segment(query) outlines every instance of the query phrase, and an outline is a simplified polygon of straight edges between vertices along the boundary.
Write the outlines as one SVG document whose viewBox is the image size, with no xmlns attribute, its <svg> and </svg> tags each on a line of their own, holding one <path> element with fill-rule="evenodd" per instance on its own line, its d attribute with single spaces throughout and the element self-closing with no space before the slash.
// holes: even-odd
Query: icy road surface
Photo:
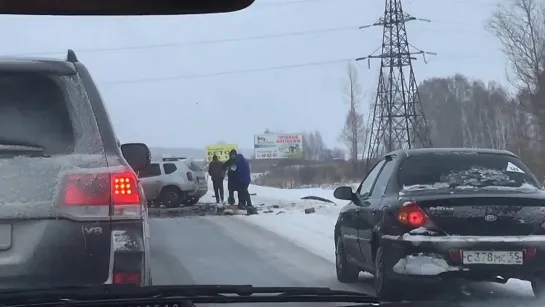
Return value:
<svg viewBox="0 0 545 307">
<path fill-rule="evenodd" d="M 252 186 L 250 192 L 258 194 L 252 197 L 255 203 L 260 209 L 260 214 L 255 216 L 218 216 L 166 218 L 153 218 L 150 223 L 152 240 L 152 259 L 154 282 L 158 284 L 214 284 L 218 283 L 252 284 L 258 286 L 325 286 L 337 289 L 354 290 L 372 294 L 372 275 L 361 273 L 359 283 L 348 285 L 340 283 L 336 280 L 334 263 L 333 227 L 338 213 L 343 204 L 329 204 L 321 202 L 299 200 L 302 196 L 315 195 L 333 200 L 332 191 L 319 189 L 289 190 Z M 528 282 L 513 280 L 504 285 L 489 283 L 452 283 L 445 287 L 432 291 L 428 288 L 414 289 L 423 294 L 425 299 L 455 299 L 460 298 L 498 299 L 505 303 L 507 298 L 520 302 L 534 299 Z M 304 215 L 303 210 L 309 207 L 316 208 L 316 213 Z M 202 201 L 209 203 L 212 199 L 212 195 L 206 195 Z M 529 301 L 525 306 L 532 306 Z"/>
</svg>

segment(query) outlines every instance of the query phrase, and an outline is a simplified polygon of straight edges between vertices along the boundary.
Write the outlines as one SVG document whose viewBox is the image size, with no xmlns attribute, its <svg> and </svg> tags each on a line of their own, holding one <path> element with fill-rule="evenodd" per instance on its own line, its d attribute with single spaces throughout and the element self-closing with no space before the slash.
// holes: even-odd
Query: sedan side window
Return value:
<svg viewBox="0 0 545 307">
<path fill-rule="evenodd" d="M 394 161 L 390 159 L 391 160 L 387 160 L 380 173 L 377 179 L 372 191 L 373 195 L 378 196 L 383 196 L 387 187 L 388 183 L 390 179 L 394 169 L 395 163 Z"/>
<path fill-rule="evenodd" d="M 383 159 L 377 163 L 368 175 L 361 184 L 359 190 L 359 192 L 360 196 L 365 197 L 369 196 L 371 192 L 371 190 L 375 182 L 380 171 L 385 163 L 385 159 Z"/>
</svg>

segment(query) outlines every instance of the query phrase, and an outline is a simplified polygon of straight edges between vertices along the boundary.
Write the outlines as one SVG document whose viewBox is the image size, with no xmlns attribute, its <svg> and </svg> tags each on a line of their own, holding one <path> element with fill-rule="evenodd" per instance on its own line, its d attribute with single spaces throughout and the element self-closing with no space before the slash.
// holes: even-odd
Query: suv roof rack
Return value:
<svg viewBox="0 0 545 307">
<path fill-rule="evenodd" d="M 162 161 L 175 161 L 188 159 L 185 157 L 164 157 L 166 158 L 162 158 Z"/>
<path fill-rule="evenodd" d="M 74 63 L 79 62 L 75 53 L 74 50 L 70 49 L 68 49 L 67 54 L 67 61 L 71 63 Z"/>
</svg>

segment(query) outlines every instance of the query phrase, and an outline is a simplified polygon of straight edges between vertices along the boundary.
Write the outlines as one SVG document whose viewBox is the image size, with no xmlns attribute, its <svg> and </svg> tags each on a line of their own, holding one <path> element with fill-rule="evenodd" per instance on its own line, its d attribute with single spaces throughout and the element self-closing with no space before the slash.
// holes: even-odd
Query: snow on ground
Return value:
<svg viewBox="0 0 545 307">
<path fill-rule="evenodd" d="M 297 245 L 309 251 L 334 263 L 335 262 L 333 230 L 339 213 L 343 206 L 349 202 L 333 198 L 333 189 L 314 188 L 300 189 L 283 189 L 251 185 L 249 191 L 256 194 L 252 196 L 252 201 L 259 211 L 258 215 L 236 217 L 265 228 L 276 233 Z M 497 284 L 498 288 L 507 287 L 526 296 L 533 296 L 529 282 L 511 279 L 504 285 Z M 331 203 L 313 200 L 301 200 L 306 196 L 318 196 L 335 202 Z M 428 270 L 432 267 L 443 267 L 435 263 L 431 262 L 426 264 Z M 305 214 L 304 209 L 315 208 L 315 213 Z M 210 186 L 210 192 L 206 196 L 212 201 L 213 190 Z M 411 266 L 415 270 L 414 265 L 406 263 L 404 267 Z M 422 259 L 418 259 L 420 263 Z"/>
<path fill-rule="evenodd" d="M 268 229 L 286 238 L 296 244 L 312 252 L 333 262 L 335 262 L 333 230 L 338 215 L 341 209 L 347 202 L 335 199 L 333 196 L 333 190 L 328 190 L 319 188 L 297 189 L 280 189 L 257 186 L 251 186 L 251 193 L 256 193 L 257 195 L 253 197 L 253 202 L 258 206 L 264 204 L 271 212 L 257 215 L 240 217 L 252 223 Z M 306 196 L 318 196 L 335 202 L 331 203 L 313 200 L 300 200 Z M 314 208 L 316 213 L 305 214 L 304 209 Z"/>
<path fill-rule="evenodd" d="M 338 200 L 333 197 L 333 191 L 319 188 L 297 189 L 282 189 L 251 185 L 249 191 L 256 194 L 252 196 L 252 201 L 259 211 L 258 215 L 238 217 L 277 233 L 298 245 L 312 252 L 333 262 L 335 259 L 334 255 L 333 232 L 335 222 L 340 210 L 347 202 Z M 301 200 L 306 196 L 318 196 L 335 202 L 331 203 L 313 200 Z M 315 208 L 315 213 L 305 215 L 304 210 L 310 208 Z M 212 201 L 212 193 L 208 193 L 204 198 L 211 198 L 202 201 Z"/>
</svg>

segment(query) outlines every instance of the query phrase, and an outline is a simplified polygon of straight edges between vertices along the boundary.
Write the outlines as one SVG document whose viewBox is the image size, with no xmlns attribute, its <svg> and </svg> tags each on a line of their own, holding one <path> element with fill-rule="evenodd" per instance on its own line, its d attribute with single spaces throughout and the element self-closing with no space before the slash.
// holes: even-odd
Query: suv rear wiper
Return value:
<svg viewBox="0 0 545 307">
<path fill-rule="evenodd" d="M 45 148 L 41 145 L 29 142 L 21 141 L 17 140 L 5 139 L 0 138 L 0 152 L 13 153 L 28 153 L 35 154 L 41 156 L 47 156 L 45 152 Z"/>
<path fill-rule="evenodd" d="M 0 300 L 3 305 L 16 304 L 20 305 L 31 304 L 57 304 L 61 302 L 65 304 L 76 303 L 81 307 L 87 303 L 94 304 L 107 305 L 110 301 L 118 306 L 125 304 L 132 306 L 141 305 L 173 304 L 216 303 L 260 303 L 312 302 L 341 302 L 371 304 L 380 304 L 378 298 L 370 295 L 354 291 L 333 290 L 325 287 L 255 287 L 251 285 L 189 285 L 141 287 L 130 285 L 99 285 L 95 286 L 68 287 L 33 289 L 0 290 Z"/>
<path fill-rule="evenodd" d="M 43 146 L 38 144 L 24 141 L 0 138 L 0 150 L 3 148 L 9 149 L 12 148 L 26 149 L 36 151 L 43 151 L 45 150 Z"/>
</svg>

